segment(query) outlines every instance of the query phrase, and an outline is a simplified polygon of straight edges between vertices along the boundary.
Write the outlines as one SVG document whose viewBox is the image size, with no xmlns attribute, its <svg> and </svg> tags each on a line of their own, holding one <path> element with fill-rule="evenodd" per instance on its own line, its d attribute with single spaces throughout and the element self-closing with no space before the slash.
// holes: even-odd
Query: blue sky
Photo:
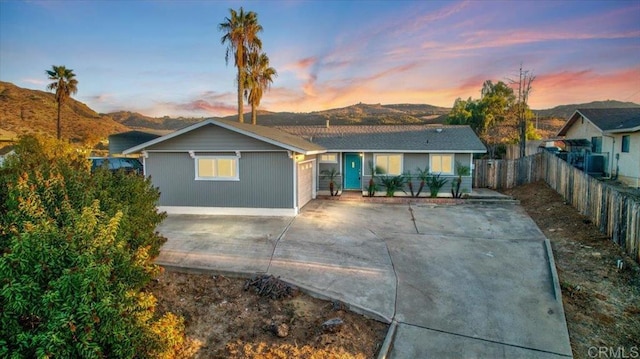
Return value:
<svg viewBox="0 0 640 359">
<path fill-rule="evenodd" d="M 0 79 L 27 88 L 44 90 L 48 81 L 44 71 L 54 65 L 65 65 L 76 73 L 79 84 L 76 98 L 99 112 L 130 110 L 153 116 L 216 116 L 232 114 L 236 108 L 235 66 L 224 61 L 225 50 L 217 26 L 228 14 L 229 8 L 255 11 L 264 29 L 262 34 L 263 48 L 279 75 L 262 100 L 261 110 L 305 112 L 365 103 L 422 103 L 450 107 L 456 98 L 478 97 L 484 80 L 498 81 L 516 77 L 520 63 L 536 75 L 530 99 L 531 108 L 540 109 L 565 104 L 611 99 L 640 103 L 640 1 L 291 1 L 144 1 L 130 0 L 108 1 L 28 1 L 0 0 Z"/>
</svg>

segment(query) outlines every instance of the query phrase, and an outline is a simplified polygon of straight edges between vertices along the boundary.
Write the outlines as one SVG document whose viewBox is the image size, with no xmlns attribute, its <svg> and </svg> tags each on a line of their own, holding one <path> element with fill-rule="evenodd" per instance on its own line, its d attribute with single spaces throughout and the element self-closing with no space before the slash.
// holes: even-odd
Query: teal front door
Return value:
<svg viewBox="0 0 640 359">
<path fill-rule="evenodd" d="M 344 183 L 344 190 L 354 189 L 361 190 L 361 157 L 356 153 L 346 153 L 344 160 L 344 172 L 345 176 Z"/>
</svg>

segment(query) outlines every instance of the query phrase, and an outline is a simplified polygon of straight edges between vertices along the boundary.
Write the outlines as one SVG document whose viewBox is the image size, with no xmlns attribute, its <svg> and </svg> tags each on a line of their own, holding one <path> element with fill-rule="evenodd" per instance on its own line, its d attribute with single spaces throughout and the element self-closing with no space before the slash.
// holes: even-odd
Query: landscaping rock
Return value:
<svg viewBox="0 0 640 359">
<path fill-rule="evenodd" d="M 343 320 L 340 318 L 333 318 L 328 320 L 321 325 L 322 331 L 326 333 L 334 333 L 339 332 L 342 328 L 344 324 Z"/>
<path fill-rule="evenodd" d="M 288 325 L 284 323 L 277 324 L 273 323 L 275 324 L 271 324 L 270 330 L 271 328 L 272 333 L 281 338 L 286 338 L 289 334 L 289 329 Z"/>
</svg>

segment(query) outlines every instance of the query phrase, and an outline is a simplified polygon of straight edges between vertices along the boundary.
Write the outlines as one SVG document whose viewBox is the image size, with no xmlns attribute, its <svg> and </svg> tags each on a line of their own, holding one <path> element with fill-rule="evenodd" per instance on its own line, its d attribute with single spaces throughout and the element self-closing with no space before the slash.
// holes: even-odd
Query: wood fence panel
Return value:
<svg viewBox="0 0 640 359">
<path fill-rule="evenodd" d="M 543 180 L 553 189 L 582 214 L 586 216 L 605 234 L 621 247 L 637 262 L 640 263 L 640 200 L 632 196 L 598 180 L 575 168 L 556 156 L 545 152 L 515 160 L 474 160 L 474 187 L 489 188 L 500 190 L 509 189 L 518 186 Z"/>
</svg>

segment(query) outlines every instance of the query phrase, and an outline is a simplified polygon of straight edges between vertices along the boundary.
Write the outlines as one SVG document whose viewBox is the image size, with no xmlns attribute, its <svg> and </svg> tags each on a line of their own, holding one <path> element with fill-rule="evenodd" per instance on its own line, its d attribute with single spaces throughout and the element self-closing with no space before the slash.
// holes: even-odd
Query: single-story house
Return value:
<svg viewBox="0 0 640 359">
<path fill-rule="evenodd" d="M 229 121 L 209 119 L 125 150 L 123 154 L 141 153 L 145 175 L 150 176 L 152 182 L 161 192 L 159 201 L 160 209 L 172 213 L 259 215 L 295 215 L 303 205 L 315 197 L 316 154 L 327 152 L 323 147 L 288 133 L 273 128 Z"/>
<path fill-rule="evenodd" d="M 246 124 L 226 120 L 210 119 L 124 150 L 123 155 L 142 153 L 145 174 L 160 191 L 160 209 L 172 213 L 264 215 L 296 215 L 302 207 L 319 192 L 328 191 L 328 179 L 322 175 L 322 170 L 334 168 L 339 172 L 338 185 L 343 190 L 365 191 L 371 174 L 369 163 L 382 168 L 387 175 L 395 175 L 426 168 L 449 179 L 454 179 L 456 162 L 472 168 L 473 154 L 487 152 L 484 146 L 469 126 L 418 125 L 398 126 L 290 126 L 277 128 Z M 471 175 L 463 177 L 463 191 L 471 192 Z M 448 193 L 450 186 L 444 186 L 442 193 Z"/>
<path fill-rule="evenodd" d="M 330 126 L 285 126 L 277 127 L 284 131 L 300 136 L 327 149 L 327 152 L 318 156 L 319 175 L 319 190 L 328 193 L 329 186 L 327 177 L 322 175 L 323 171 L 335 168 L 339 174 L 337 178 L 337 185 L 344 190 L 357 190 L 366 192 L 373 168 L 381 168 L 384 174 L 393 176 L 412 173 L 414 188 L 418 187 L 416 176 L 417 169 L 427 170 L 450 180 L 456 177 L 456 163 L 473 169 L 473 154 L 486 152 L 485 146 L 469 126 L 429 125 L 402 125 Z M 472 193 L 472 175 L 463 177 L 461 188 L 465 193 Z M 442 195 L 449 193 L 450 187 L 449 183 L 440 190 Z M 422 196 L 428 195 L 426 188 Z"/>
<path fill-rule="evenodd" d="M 633 187 L 640 187 L 640 107 L 634 108 L 620 108 L 580 109 L 576 110 L 559 132 L 558 135 L 563 137 L 570 155 L 574 153 L 573 158 L 583 158 L 583 169 L 588 172 L 596 172 L 594 169 L 602 167 L 603 175 L 615 178 Z M 580 160 L 576 161 L 580 165 Z"/>
</svg>

